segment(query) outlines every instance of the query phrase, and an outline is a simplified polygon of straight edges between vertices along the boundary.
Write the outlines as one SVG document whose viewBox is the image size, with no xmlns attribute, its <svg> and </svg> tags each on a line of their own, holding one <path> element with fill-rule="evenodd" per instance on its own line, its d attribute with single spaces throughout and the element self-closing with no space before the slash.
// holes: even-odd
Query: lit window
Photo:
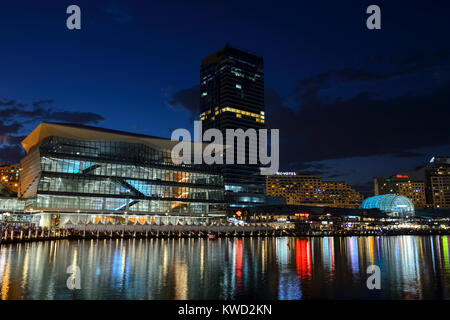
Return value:
<svg viewBox="0 0 450 320">
<path fill-rule="evenodd" d="M 236 88 L 238 89 L 242 89 L 242 86 L 240 84 L 236 84 Z"/>
</svg>

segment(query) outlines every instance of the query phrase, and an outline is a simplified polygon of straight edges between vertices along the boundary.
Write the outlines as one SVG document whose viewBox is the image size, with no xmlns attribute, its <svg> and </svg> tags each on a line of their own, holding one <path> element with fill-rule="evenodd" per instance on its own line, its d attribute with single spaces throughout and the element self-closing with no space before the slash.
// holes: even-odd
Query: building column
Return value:
<svg viewBox="0 0 450 320">
<path fill-rule="evenodd" d="M 39 224 L 40 227 L 51 227 L 51 216 L 53 216 L 49 213 L 41 213 L 40 216 L 41 218 Z"/>
</svg>

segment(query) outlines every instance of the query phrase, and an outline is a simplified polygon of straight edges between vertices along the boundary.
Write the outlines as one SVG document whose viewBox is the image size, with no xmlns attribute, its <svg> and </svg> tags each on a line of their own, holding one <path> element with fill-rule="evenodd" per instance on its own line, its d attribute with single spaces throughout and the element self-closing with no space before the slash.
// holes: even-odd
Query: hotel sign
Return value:
<svg viewBox="0 0 450 320">
<path fill-rule="evenodd" d="M 278 172 L 275 174 L 280 175 L 294 176 L 297 174 L 294 172 Z"/>
</svg>

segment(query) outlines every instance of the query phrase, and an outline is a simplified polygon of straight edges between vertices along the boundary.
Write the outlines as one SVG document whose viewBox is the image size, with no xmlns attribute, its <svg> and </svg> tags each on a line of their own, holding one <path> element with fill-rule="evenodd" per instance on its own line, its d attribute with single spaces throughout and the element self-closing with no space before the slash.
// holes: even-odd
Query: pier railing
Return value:
<svg viewBox="0 0 450 320">
<path fill-rule="evenodd" d="M 275 229 L 269 225 L 256 223 L 255 224 L 239 225 L 226 224 L 216 225 L 151 225 L 147 224 L 143 225 L 135 224 L 137 225 L 109 224 L 91 224 L 82 224 L 66 225 L 64 229 L 70 229 L 78 231 L 97 232 L 172 232 L 213 232 L 217 233 L 232 232 L 230 233 L 236 232 L 240 233 L 245 232 L 261 232 L 272 231 Z"/>
</svg>

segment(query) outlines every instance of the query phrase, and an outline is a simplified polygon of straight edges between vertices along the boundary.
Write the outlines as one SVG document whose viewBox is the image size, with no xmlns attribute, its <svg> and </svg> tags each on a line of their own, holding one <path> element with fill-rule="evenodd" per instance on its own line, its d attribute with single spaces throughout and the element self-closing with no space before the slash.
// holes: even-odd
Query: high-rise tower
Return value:
<svg viewBox="0 0 450 320">
<path fill-rule="evenodd" d="M 225 129 L 253 129 L 257 130 L 265 128 L 264 91 L 264 58 L 227 46 L 223 49 L 213 53 L 202 60 L 200 75 L 200 115 L 203 130 L 215 128 L 220 130 L 225 138 Z M 260 175 L 259 165 L 248 165 L 248 160 L 246 164 L 222 165 L 221 170 L 224 177 L 226 196 L 229 206 L 229 212 L 241 207 L 251 206 L 255 204 L 264 202 L 265 177 Z M 248 142 L 245 153 L 248 158 Z"/>
</svg>

